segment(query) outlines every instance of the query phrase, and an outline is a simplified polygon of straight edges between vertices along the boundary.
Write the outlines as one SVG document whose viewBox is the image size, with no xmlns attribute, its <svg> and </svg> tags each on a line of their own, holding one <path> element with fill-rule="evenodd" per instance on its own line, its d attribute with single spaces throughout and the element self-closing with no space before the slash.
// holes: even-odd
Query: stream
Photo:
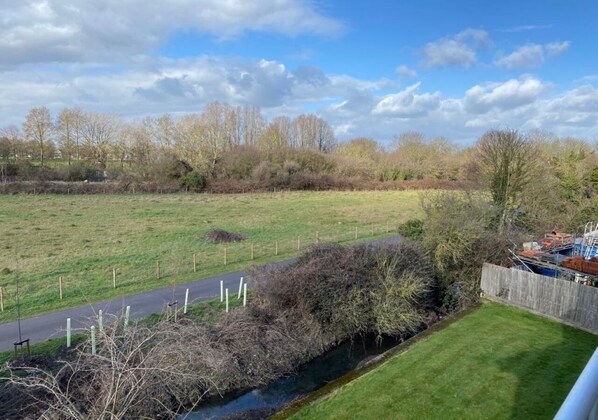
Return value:
<svg viewBox="0 0 598 420">
<path fill-rule="evenodd" d="M 298 368 L 295 374 L 280 379 L 262 388 L 257 388 L 239 395 L 226 396 L 208 401 L 197 410 L 188 414 L 185 418 L 194 420 L 205 419 L 244 418 L 263 418 L 296 399 L 304 396 L 318 389 L 328 383 L 355 369 L 361 361 L 380 354 L 397 345 L 398 341 L 391 338 L 385 338 L 381 346 L 377 346 L 373 336 L 368 336 L 364 338 L 356 338 L 352 344 L 349 340 Z"/>
</svg>

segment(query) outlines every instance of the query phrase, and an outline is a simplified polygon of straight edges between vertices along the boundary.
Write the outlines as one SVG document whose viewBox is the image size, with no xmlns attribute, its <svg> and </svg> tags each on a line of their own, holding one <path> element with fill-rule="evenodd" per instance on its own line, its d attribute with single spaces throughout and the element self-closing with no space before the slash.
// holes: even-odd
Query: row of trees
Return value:
<svg viewBox="0 0 598 420">
<path fill-rule="evenodd" d="M 126 123 L 118 115 L 93 112 L 85 112 L 78 108 L 64 108 L 54 119 L 47 107 L 31 108 L 24 121 L 21 130 L 14 126 L 4 128 L 0 133 L 0 158 L 7 161 L 23 159 L 35 159 L 43 167 L 48 159 L 59 157 L 70 164 L 74 160 L 83 160 L 94 163 L 101 169 L 105 169 L 110 161 L 117 161 L 123 168 L 125 161 L 141 165 L 149 165 L 156 154 L 173 153 L 180 159 L 189 163 L 194 169 L 210 174 L 222 153 L 241 145 L 255 146 L 265 150 L 286 147 L 312 150 L 327 153 L 335 149 L 336 141 L 332 129 L 324 119 L 312 114 L 301 115 L 292 120 L 287 117 L 278 117 L 268 123 L 257 106 L 233 107 L 227 104 L 215 102 L 210 104 L 199 114 L 189 114 L 176 119 L 167 114 L 157 118 L 148 117 L 136 122 Z"/>
<path fill-rule="evenodd" d="M 507 136 L 510 146 L 519 146 L 524 150 L 508 178 L 494 180 L 496 199 L 505 203 L 513 202 L 504 189 L 521 190 L 513 180 L 522 178 L 536 185 L 522 193 L 533 203 L 541 202 L 530 198 L 535 194 L 545 200 L 533 210 L 538 214 L 547 211 L 563 201 L 579 206 L 598 189 L 598 162 L 594 144 L 581 139 L 561 138 L 539 131 L 524 133 L 507 130 L 491 130 L 470 147 L 458 147 L 444 138 L 425 138 L 421 132 L 408 131 L 397 135 L 390 146 L 384 147 L 372 138 L 357 138 L 337 144 L 331 126 L 322 118 L 312 114 L 302 115 L 295 118 L 278 117 L 268 122 L 256 106 L 235 107 L 220 103 L 211 103 L 199 114 L 190 114 L 175 118 L 167 114 L 159 117 L 148 117 L 132 122 L 126 122 L 116 115 L 83 111 L 77 108 L 63 109 L 54 119 L 46 107 L 33 108 L 28 114 L 21 129 L 13 126 L 0 130 L 0 175 L 4 180 L 40 179 L 39 167 L 52 166 L 56 172 L 42 171 L 43 179 L 90 180 L 89 171 L 106 172 L 116 178 L 173 182 L 193 171 L 207 181 L 229 181 L 249 180 L 267 187 L 286 188 L 295 176 L 332 176 L 339 180 L 395 181 L 417 180 L 480 181 L 489 167 L 499 168 L 510 152 L 497 149 L 493 138 Z M 57 176 L 58 169 L 70 167 L 75 176 Z"/>
</svg>

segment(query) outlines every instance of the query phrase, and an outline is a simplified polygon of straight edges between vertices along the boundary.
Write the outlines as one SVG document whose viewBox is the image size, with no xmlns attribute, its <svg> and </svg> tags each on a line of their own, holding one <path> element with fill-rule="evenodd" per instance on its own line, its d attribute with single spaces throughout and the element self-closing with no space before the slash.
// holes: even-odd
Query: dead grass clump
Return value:
<svg viewBox="0 0 598 420">
<path fill-rule="evenodd" d="M 206 233 L 204 238 L 205 242 L 209 244 L 217 244 L 224 243 L 239 242 L 247 238 L 243 235 L 238 233 L 230 232 L 220 229 L 213 229 Z"/>
</svg>

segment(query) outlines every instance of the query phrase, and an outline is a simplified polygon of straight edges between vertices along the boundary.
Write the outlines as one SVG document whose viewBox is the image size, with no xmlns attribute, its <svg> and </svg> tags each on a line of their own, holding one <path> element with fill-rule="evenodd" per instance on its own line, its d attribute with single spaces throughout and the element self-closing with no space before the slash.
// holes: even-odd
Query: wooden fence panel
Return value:
<svg viewBox="0 0 598 420">
<path fill-rule="evenodd" d="M 588 286 L 565 280 L 545 276 L 521 270 L 502 267 L 486 263 L 483 268 L 481 282 L 481 288 L 485 295 L 505 300 L 514 305 L 532 310 L 561 320 L 567 323 L 593 332 L 598 334 L 598 288 Z"/>
</svg>

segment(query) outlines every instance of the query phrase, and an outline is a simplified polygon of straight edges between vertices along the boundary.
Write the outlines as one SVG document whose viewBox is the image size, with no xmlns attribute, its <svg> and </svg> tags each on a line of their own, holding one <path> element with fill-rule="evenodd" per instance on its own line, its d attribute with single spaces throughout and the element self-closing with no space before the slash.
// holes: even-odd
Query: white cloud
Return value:
<svg viewBox="0 0 598 420">
<path fill-rule="evenodd" d="M 417 72 L 414 70 L 405 65 L 400 65 L 396 70 L 397 74 L 402 77 L 407 78 L 417 78 Z"/>
<path fill-rule="evenodd" d="M 570 47 L 571 43 L 568 41 L 564 41 L 562 42 L 553 42 L 545 45 L 545 49 L 547 56 L 551 58 L 556 57 L 564 53 Z"/>
<path fill-rule="evenodd" d="M 451 37 L 446 37 L 430 43 L 426 44 L 422 51 L 423 60 L 422 63 L 425 68 L 439 68 L 451 66 L 463 67 L 467 68 L 477 63 L 476 51 L 489 43 L 489 37 L 487 32 L 482 30 L 467 29 Z"/>
<path fill-rule="evenodd" d="M 466 110 L 474 114 L 484 113 L 490 110 L 495 109 L 506 110 L 511 109 L 534 102 L 540 95 L 546 91 L 547 85 L 538 79 L 531 77 L 525 77 L 521 79 L 512 79 L 502 83 L 488 83 L 481 85 L 476 85 L 466 91 L 464 98 L 464 105 Z"/>
<path fill-rule="evenodd" d="M 496 59 L 494 63 L 499 67 L 504 68 L 508 70 L 512 70 L 524 68 L 535 68 L 540 66 L 544 63 L 546 58 L 554 58 L 565 52 L 570 46 L 570 41 L 565 41 L 563 42 L 555 42 L 543 45 L 537 44 L 528 44 L 520 47 L 508 55 Z"/>
<path fill-rule="evenodd" d="M 509 70 L 521 68 L 528 68 L 539 67 L 544 61 L 544 50 L 543 46 L 535 44 L 529 44 L 531 45 L 526 45 L 519 48 L 510 54 L 495 61 L 496 66 L 505 68 Z"/>
<path fill-rule="evenodd" d="M 378 102 L 372 111 L 373 115 L 383 115 L 401 118 L 411 118 L 425 115 L 431 110 L 438 108 L 440 101 L 440 94 L 437 92 L 432 94 L 428 93 L 420 94 L 416 94 L 421 84 L 417 83 L 395 94 L 386 95 L 383 99 Z"/>
<path fill-rule="evenodd" d="M 553 27 L 553 25 L 535 25 L 531 24 L 529 25 L 523 25 L 505 29 L 499 30 L 501 32 L 515 33 L 519 32 L 530 31 L 535 30 L 548 29 Z"/>
<path fill-rule="evenodd" d="M 97 0 L 86 2 L 74 0 L 23 0 L 18 2 L 6 1 L 0 2 L 2 29 L 0 36 L 0 48 L 1 66 L 5 67 L 27 63 L 54 62 L 96 62 L 106 59 L 113 61 L 126 60 L 131 56 L 141 55 L 164 44 L 176 31 L 192 31 L 224 39 L 236 36 L 246 31 L 265 31 L 291 36 L 302 34 L 329 35 L 338 33 L 344 28 L 341 23 L 317 12 L 309 0 L 265 0 L 257 2 L 238 0 L 180 0 L 176 1 L 116 0 Z"/>
<path fill-rule="evenodd" d="M 499 127 L 511 127 L 525 130 L 540 128 L 562 135 L 580 136 L 592 139 L 598 138 L 598 90 L 591 81 L 585 81 L 583 85 L 564 92 L 555 92 L 557 87 L 536 77 L 528 76 L 509 80 L 480 83 L 452 96 L 426 88 L 425 82 L 398 89 L 391 81 L 359 79 L 341 74 L 329 74 L 316 67 L 302 67 L 290 69 L 282 62 L 270 60 L 246 60 L 216 57 L 203 57 L 191 59 L 159 59 L 143 65 L 121 69 L 115 74 L 113 68 L 84 66 L 78 64 L 55 66 L 44 65 L 3 72 L 0 81 L 0 128 L 12 124 L 19 125 L 31 107 L 45 105 L 55 114 L 63 107 L 78 106 L 85 110 L 118 113 L 129 119 L 168 112 L 176 115 L 201 111 L 206 104 L 216 100 L 236 105 L 248 103 L 260 106 L 268 119 L 283 113 L 292 117 L 307 112 L 315 112 L 327 119 L 341 140 L 359 136 L 368 136 L 384 141 L 405 130 L 420 130 L 428 136 L 444 136 L 454 141 L 471 143 L 488 129 Z"/>
</svg>

